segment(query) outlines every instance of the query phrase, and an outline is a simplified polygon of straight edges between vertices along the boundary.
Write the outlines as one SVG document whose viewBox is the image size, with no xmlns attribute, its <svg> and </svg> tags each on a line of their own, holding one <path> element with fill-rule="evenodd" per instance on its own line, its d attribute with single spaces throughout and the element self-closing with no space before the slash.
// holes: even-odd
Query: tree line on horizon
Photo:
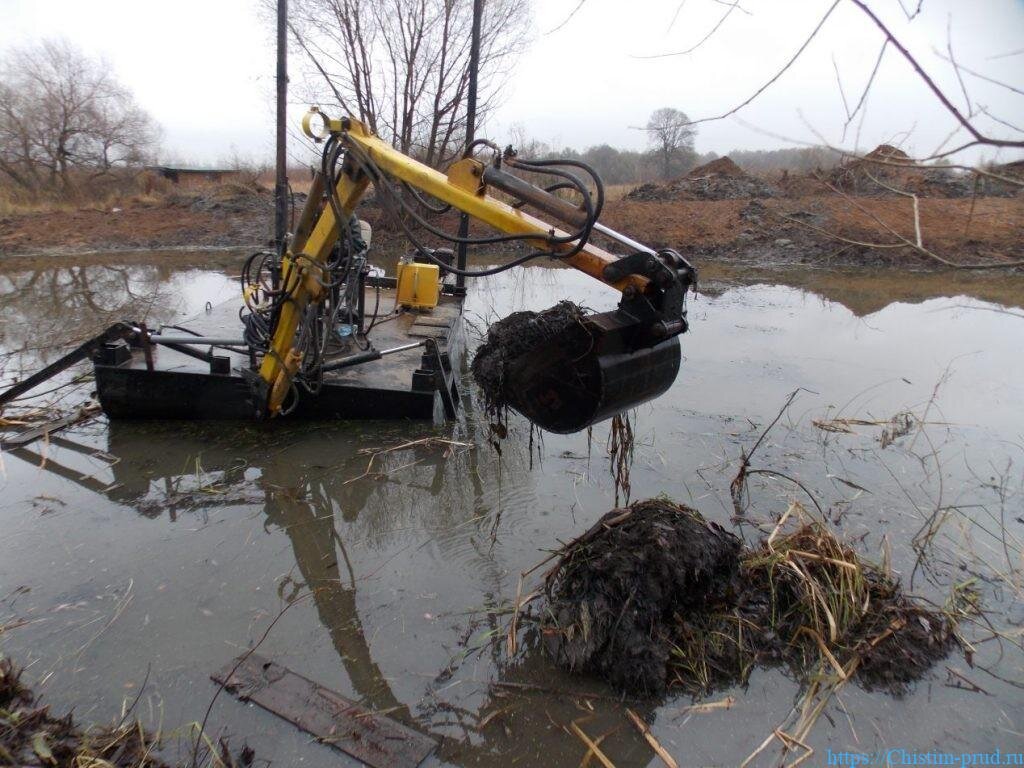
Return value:
<svg viewBox="0 0 1024 768">
<path fill-rule="evenodd" d="M 44 40 L 36 44 L 9 50 L 0 60 L 0 186 L 27 196 L 80 197 L 122 179 L 156 159 L 160 128 L 138 105 L 130 92 L 116 81 L 107 65 L 65 41 Z M 352 82 L 322 73 L 318 84 L 329 84 L 339 107 L 361 118 L 399 149 L 434 167 L 444 167 L 461 154 L 465 136 L 466 58 L 461 55 L 446 64 L 436 56 L 405 69 L 421 86 L 414 88 L 394 71 L 381 77 L 400 78 L 377 83 L 353 61 L 357 78 Z M 646 150 L 620 149 L 605 143 L 580 150 L 572 147 L 556 148 L 515 128 L 509 138 L 524 157 L 580 159 L 594 167 L 606 184 L 617 185 L 669 180 L 719 156 L 715 152 L 699 153 L 693 148 L 697 130 L 683 111 L 666 106 L 653 112 L 644 126 L 649 146 Z M 295 39 L 312 62 L 320 64 L 312 49 L 314 38 L 319 51 L 328 50 L 332 42 L 343 47 L 349 24 L 383 24 L 390 0 L 377 0 L 369 6 L 331 0 L 300 0 Z M 752 173 L 779 170 L 803 172 L 834 165 L 841 156 L 821 146 L 791 149 L 735 151 L 730 157 Z M 465 27 L 469 3 L 425 0 L 417 34 L 424 39 L 416 50 L 439 50 Z M 483 117 L 492 107 L 490 88 L 495 77 L 518 53 L 515 41 L 504 40 L 510 29 L 495 22 L 483 30 L 490 39 L 485 60 Z M 244 159 L 231 147 L 225 167 L 252 172 L 255 179 L 264 164 L 256 159 Z M 523 0 L 503 0 L 520 22 L 525 11 Z M 377 9 L 372 18 L 363 18 L 367 8 Z M 427 13 L 437 2 L 440 16 Z M 344 94 L 359 93 L 355 102 Z"/>
<path fill-rule="evenodd" d="M 516 149 L 525 157 L 542 159 L 561 158 L 580 160 L 594 167 L 606 184 L 615 185 L 667 181 L 684 175 L 695 168 L 723 156 L 713 151 L 701 153 L 691 149 L 681 149 L 672 153 L 667 172 L 664 162 L 655 149 L 640 150 L 616 148 L 608 144 L 601 144 L 578 150 L 572 147 L 555 148 L 545 142 L 534 139 L 526 139 L 516 144 Z M 754 174 L 765 174 L 774 172 L 809 173 L 819 169 L 826 170 L 841 163 L 845 155 L 824 145 L 807 147 L 755 150 L 733 150 L 726 155 L 745 171 Z"/>
</svg>

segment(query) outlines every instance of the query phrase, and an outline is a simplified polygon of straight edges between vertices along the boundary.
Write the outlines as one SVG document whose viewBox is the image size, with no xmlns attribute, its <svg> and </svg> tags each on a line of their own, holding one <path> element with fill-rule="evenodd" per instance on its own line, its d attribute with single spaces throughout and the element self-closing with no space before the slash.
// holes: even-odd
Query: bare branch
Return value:
<svg viewBox="0 0 1024 768">
<path fill-rule="evenodd" d="M 995 79 L 970 69 L 955 61 L 952 56 L 952 52 L 947 56 L 936 50 L 936 55 L 953 64 L 956 69 L 967 73 L 974 77 L 1006 89 L 1024 97 L 1024 89 L 1015 86 Z"/>
<path fill-rule="evenodd" d="M 728 8 L 718 21 L 704 37 L 691 47 L 685 50 L 651 55 L 636 55 L 632 58 L 641 59 L 653 59 L 677 56 L 689 54 L 700 47 L 718 31 L 735 9 L 739 7 L 738 1 L 731 3 L 722 3 L 728 6 Z M 675 18 L 672 19 L 674 24 Z"/>
<path fill-rule="evenodd" d="M 847 125 L 851 119 L 851 115 L 845 92 L 843 87 L 837 62 L 834 53 L 832 56 L 832 61 L 835 73 L 837 85 L 841 98 L 845 113 L 847 117 Z"/>
<path fill-rule="evenodd" d="M 886 49 L 888 45 L 888 40 L 884 40 L 868 80 L 862 93 L 852 112 L 849 114 L 843 130 L 843 137 L 845 140 L 846 131 L 854 117 L 861 109 L 865 103 L 868 94 L 874 82 L 880 67 Z"/>
<path fill-rule="evenodd" d="M 924 70 L 914 57 L 900 42 L 887 27 L 867 6 L 863 0 L 849 0 L 865 13 L 882 32 L 906 60 L 947 111 L 964 127 L 973 138 L 976 143 L 999 147 L 1024 147 L 1024 141 L 1000 139 L 984 135 L 971 123 L 968 117 L 964 116 Z"/>
<path fill-rule="evenodd" d="M 666 31 L 670 32 L 674 26 L 686 3 L 686 0 L 680 0 L 672 17 Z"/>
<path fill-rule="evenodd" d="M 545 36 L 555 33 L 567 25 L 575 16 L 580 9 L 585 4 L 586 0 L 579 0 L 578 4 L 575 7 L 570 13 L 562 22 L 552 29 L 545 33 Z"/>
<path fill-rule="evenodd" d="M 839 4 L 840 0 L 835 0 L 819 21 L 810 34 L 784 66 L 750 96 L 741 103 L 718 116 L 699 119 L 692 122 L 691 125 L 723 119 L 732 115 L 751 103 L 766 90 L 782 77 L 801 55 L 811 43 L 832 13 Z"/>
</svg>

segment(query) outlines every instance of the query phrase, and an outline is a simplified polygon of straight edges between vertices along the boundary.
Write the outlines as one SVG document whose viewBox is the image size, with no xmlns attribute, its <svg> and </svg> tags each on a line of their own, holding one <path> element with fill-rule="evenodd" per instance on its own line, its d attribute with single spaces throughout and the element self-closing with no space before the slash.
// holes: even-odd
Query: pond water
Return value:
<svg viewBox="0 0 1024 768">
<path fill-rule="evenodd" d="M 575 720 L 618 767 L 659 764 L 649 745 L 625 717 L 625 706 L 597 681 L 568 676 L 529 648 L 509 659 L 504 638 L 520 575 L 615 505 L 617 491 L 606 452 L 607 423 L 586 434 L 536 437 L 515 417 L 499 452 L 490 445 L 487 420 L 469 400 L 455 424 L 369 422 L 309 424 L 109 423 L 101 417 L 24 449 L 0 453 L 0 626 L 0 650 L 28 668 L 27 676 L 57 712 L 73 706 L 79 720 L 107 721 L 138 696 L 135 713 L 187 755 L 190 723 L 202 720 L 216 688 L 208 676 L 267 633 L 259 653 L 439 739 L 434 765 L 578 765 L 587 750 L 566 728 Z M 955 652 L 901 698 L 848 685 L 831 701 L 808 741 L 821 765 L 831 751 L 1024 752 L 1022 549 L 1024 530 L 1024 278 L 1001 276 L 748 271 L 708 265 L 692 308 L 681 373 L 668 394 L 631 413 L 636 442 L 630 480 L 633 500 L 665 493 L 755 541 L 793 501 L 821 506 L 832 524 L 869 559 L 888 561 L 910 591 L 941 604 L 958 583 L 979 588 L 987 615 L 962 630 L 973 644 L 972 665 Z M 238 294 L 232 274 L 153 264 L 62 265 L 0 274 L 4 381 L 56 356 L 50 345 L 81 339 L 121 317 L 171 323 Z M 681 765 L 738 765 L 791 716 L 802 689 L 783 669 L 754 671 L 747 687 L 713 692 L 706 703 L 734 697 L 732 708 L 691 709 L 689 696 L 631 704 Z M 615 305 L 615 294 L 571 270 L 529 268 L 472 283 L 466 318 L 477 328 L 514 309 L 541 309 L 566 296 L 599 311 Z M 258 708 L 223 694 L 212 709 L 206 731 L 248 743 L 275 765 L 344 765 L 348 759 Z M 738 517 L 728 490 L 740 459 L 796 389 L 800 392 L 751 461 L 802 483 L 764 474 L 751 480 L 748 508 Z M 87 382 L 33 400 L 67 406 L 89 394 Z M 908 433 L 881 440 L 901 411 L 915 415 Z M 776 741 L 752 763 L 772 766 L 781 760 Z M 408 441 L 422 441 L 406 449 L 370 455 Z"/>
</svg>

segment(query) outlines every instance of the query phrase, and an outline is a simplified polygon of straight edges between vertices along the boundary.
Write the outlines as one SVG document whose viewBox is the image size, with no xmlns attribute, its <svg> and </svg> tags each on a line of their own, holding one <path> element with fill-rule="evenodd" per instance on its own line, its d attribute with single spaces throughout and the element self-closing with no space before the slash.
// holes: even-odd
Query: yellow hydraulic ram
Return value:
<svg viewBox="0 0 1024 768">
<path fill-rule="evenodd" d="M 525 241 L 534 247 L 555 254 L 573 251 L 573 243 L 552 243 L 549 238 L 567 236 L 564 231 L 486 194 L 489 180 L 494 178 L 492 170 L 476 159 L 466 158 L 451 164 L 446 175 L 403 154 L 374 135 L 363 123 L 350 117 L 331 120 L 314 108 L 302 121 L 307 136 L 319 140 L 332 133 L 350 153 L 369 158 L 384 174 L 399 180 L 507 234 L 538 236 Z M 325 205 L 307 237 L 297 237 L 282 263 L 281 286 L 291 295 L 281 308 L 259 374 L 267 389 L 266 415 L 279 414 L 301 362 L 301 353 L 295 346 L 297 332 L 303 312 L 310 303 L 322 300 L 329 277 L 324 266 L 341 233 L 332 205 Z M 622 292 L 626 298 L 651 295 L 651 280 L 662 276 L 658 272 L 641 269 L 621 269 L 624 260 L 589 242 L 579 252 L 564 259 L 566 263 Z M 356 163 L 347 155 L 336 188 L 338 205 L 346 218 L 351 216 L 371 181 Z M 552 205 L 565 205 L 571 215 L 572 206 L 508 174 L 500 174 L 506 184 L 494 179 L 493 184 L 516 196 L 518 183 L 547 198 Z M 666 339 L 685 330 L 685 320 L 669 317 L 661 335 Z M 645 257 L 652 258 L 656 252 L 602 227 L 595 228 L 645 252 Z M 314 122 L 320 120 L 324 124 L 318 129 Z"/>
</svg>

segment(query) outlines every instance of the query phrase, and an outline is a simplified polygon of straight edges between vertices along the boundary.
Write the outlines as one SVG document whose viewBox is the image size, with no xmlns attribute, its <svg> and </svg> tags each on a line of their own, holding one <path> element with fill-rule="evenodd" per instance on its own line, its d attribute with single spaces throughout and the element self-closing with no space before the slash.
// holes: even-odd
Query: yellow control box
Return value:
<svg viewBox="0 0 1024 768">
<path fill-rule="evenodd" d="M 397 304 L 403 306 L 415 309 L 429 309 L 437 306 L 439 299 L 439 285 L 440 271 L 438 265 L 407 262 L 400 262 L 397 267 L 397 278 L 396 282 Z"/>
</svg>

